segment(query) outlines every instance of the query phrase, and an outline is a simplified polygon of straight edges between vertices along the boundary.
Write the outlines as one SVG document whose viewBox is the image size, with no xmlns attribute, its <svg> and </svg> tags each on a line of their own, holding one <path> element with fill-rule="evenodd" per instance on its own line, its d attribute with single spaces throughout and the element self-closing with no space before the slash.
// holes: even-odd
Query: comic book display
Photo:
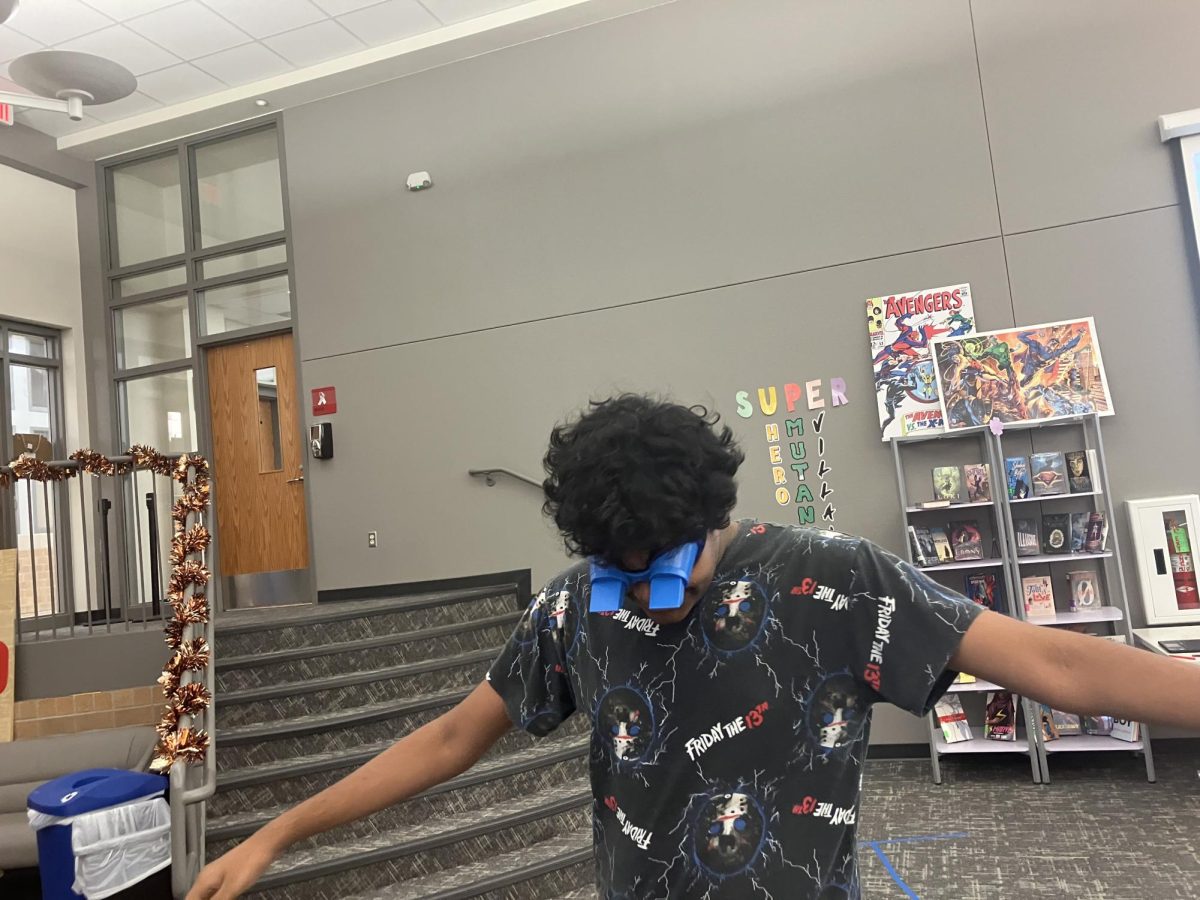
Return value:
<svg viewBox="0 0 1200 900">
<path fill-rule="evenodd" d="M 1090 318 L 959 336 L 934 337 L 931 344 L 947 431 L 982 426 L 996 418 L 1003 422 L 1045 421 L 1081 414 L 1111 415 L 1113 410 L 1093 320 Z"/>
<path fill-rule="evenodd" d="M 886 441 L 896 437 L 943 429 L 944 423 L 931 351 L 931 341 L 940 337 L 951 339 L 975 333 L 975 324 L 969 284 L 963 284 L 874 298 L 866 301 L 869 339 L 882 440 Z"/>
</svg>

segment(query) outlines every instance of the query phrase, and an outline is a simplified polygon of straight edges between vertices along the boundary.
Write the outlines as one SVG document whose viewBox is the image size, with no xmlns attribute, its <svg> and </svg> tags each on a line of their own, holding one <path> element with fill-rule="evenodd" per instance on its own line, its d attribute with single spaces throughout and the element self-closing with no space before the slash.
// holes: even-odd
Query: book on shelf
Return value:
<svg viewBox="0 0 1200 900">
<path fill-rule="evenodd" d="M 965 577 L 966 596 L 977 604 L 991 610 L 1003 611 L 1003 591 L 995 573 L 971 573 Z"/>
<path fill-rule="evenodd" d="M 918 508 L 923 510 L 949 508 L 952 504 L 952 501 L 948 499 L 938 499 L 936 500 L 923 501 L 917 504 Z"/>
<path fill-rule="evenodd" d="M 1108 532 L 1108 523 L 1106 514 L 1102 511 L 1094 511 L 1089 514 L 1085 537 L 1084 550 L 1089 553 L 1096 553 L 1103 552 L 1106 548 Z"/>
<path fill-rule="evenodd" d="M 1113 729 L 1113 717 L 1109 716 L 1084 716 L 1082 719 L 1082 725 L 1083 733 L 1093 735 L 1110 736 Z"/>
<path fill-rule="evenodd" d="M 1091 493 L 1093 489 L 1093 482 L 1092 473 L 1095 467 L 1090 458 L 1092 451 L 1077 450 L 1064 453 L 1067 470 L 1067 474 L 1069 486 L 1071 493 Z"/>
<path fill-rule="evenodd" d="M 951 539 L 954 559 L 960 561 L 979 560 L 983 558 L 982 539 L 977 522 L 972 520 L 951 523 Z"/>
<path fill-rule="evenodd" d="M 1050 575 L 1026 576 L 1022 580 L 1022 590 L 1025 612 L 1027 616 L 1032 617 L 1052 615 L 1056 612 L 1054 602 L 1053 587 Z"/>
<path fill-rule="evenodd" d="M 991 501 L 990 467 L 986 464 L 969 464 L 964 467 L 964 475 L 967 491 L 967 501 L 973 503 Z"/>
<path fill-rule="evenodd" d="M 1017 736 L 1016 700 L 1011 692 L 1005 691 L 989 692 L 986 697 L 984 734 L 987 739 L 1002 741 L 1015 741 Z"/>
<path fill-rule="evenodd" d="M 1122 720 L 1114 718 L 1110 734 L 1110 736 L 1116 739 L 1128 742 L 1135 742 L 1140 740 L 1140 723 L 1128 720 Z"/>
<path fill-rule="evenodd" d="M 934 499 L 955 502 L 959 501 L 961 497 L 961 469 L 957 466 L 940 466 L 933 468 L 932 473 L 934 493 Z"/>
<path fill-rule="evenodd" d="M 972 734 L 961 699 L 956 693 L 950 693 L 945 695 L 936 703 L 934 711 L 946 743 L 955 743 L 972 740 Z"/>
<path fill-rule="evenodd" d="M 1070 553 L 1082 553 L 1084 550 L 1090 512 L 1070 512 Z"/>
<path fill-rule="evenodd" d="M 1054 741 L 1059 739 L 1059 733 L 1054 718 L 1052 709 L 1047 704 L 1038 704 L 1037 712 L 1039 728 L 1041 732 L 1043 740 L 1047 742 Z"/>
<path fill-rule="evenodd" d="M 1014 525 L 1018 556 L 1034 556 L 1040 553 L 1040 537 L 1038 520 L 1033 518 L 1019 518 L 1014 521 Z"/>
<path fill-rule="evenodd" d="M 907 531 L 910 543 L 910 548 L 914 564 L 923 567 L 931 564 L 930 558 L 925 554 L 925 548 L 922 543 L 920 532 L 924 532 L 924 536 L 928 542 L 929 534 L 927 529 L 919 529 L 909 524 Z"/>
<path fill-rule="evenodd" d="M 1061 452 L 1031 454 L 1029 458 L 1030 478 L 1034 496 L 1048 496 L 1066 493 L 1068 487 L 1065 458 Z"/>
<path fill-rule="evenodd" d="M 1042 516 L 1042 549 L 1045 554 L 1064 554 L 1069 552 L 1070 542 L 1070 515 L 1063 513 L 1049 513 Z"/>
<path fill-rule="evenodd" d="M 1030 488 L 1028 464 L 1026 457 L 1020 456 L 1018 457 L 1010 457 L 1005 459 L 1005 467 L 1008 495 L 1010 499 L 1026 499 L 1030 494 Z"/>
<path fill-rule="evenodd" d="M 1103 597 L 1096 571 L 1072 571 L 1067 574 L 1070 591 L 1069 609 L 1074 612 L 1097 609 L 1103 605 Z"/>
<path fill-rule="evenodd" d="M 934 546 L 937 563 L 942 563 L 953 562 L 955 558 L 949 535 L 944 527 L 935 527 L 930 530 L 932 541 Z"/>
<path fill-rule="evenodd" d="M 1056 729 L 1060 737 L 1076 736 L 1082 734 L 1082 727 L 1080 715 L 1065 712 L 1058 710 L 1051 711 L 1053 721 Z"/>
</svg>

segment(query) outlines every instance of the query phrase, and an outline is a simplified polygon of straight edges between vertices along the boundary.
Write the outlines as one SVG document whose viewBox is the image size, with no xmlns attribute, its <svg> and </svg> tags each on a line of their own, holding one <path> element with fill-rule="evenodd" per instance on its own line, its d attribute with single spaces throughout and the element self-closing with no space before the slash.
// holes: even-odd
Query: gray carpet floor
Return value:
<svg viewBox="0 0 1200 900">
<path fill-rule="evenodd" d="M 1200 742 L 1164 741 L 1156 745 L 1157 783 L 1147 783 L 1141 758 L 1128 754 L 1065 754 L 1051 758 L 1052 784 L 1033 785 L 1026 757 L 988 757 L 943 762 L 943 785 L 931 784 L 928 762 L 878 760 L 867 763 L 860 820 L 860 864 L 864 897 L 874 900 L 992 900 L 996 898 L 1102 898 L 1106 900 L 1166 900 L 1200 898 Z"/>
</svg>

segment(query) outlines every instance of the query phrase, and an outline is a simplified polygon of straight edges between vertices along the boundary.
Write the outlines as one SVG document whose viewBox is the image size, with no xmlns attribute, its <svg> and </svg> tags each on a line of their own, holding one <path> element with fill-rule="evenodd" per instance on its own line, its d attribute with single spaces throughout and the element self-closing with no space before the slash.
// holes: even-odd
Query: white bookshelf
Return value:
<svg viewBox="0 0 1200 900">
<path fill-rule="evenodd" d="M 1041 626 L 1098 625 L 1106 633 L 1124 634 L 1133 644 L 1119 538 L 1098 415 L 1084 415 L 1043 423 L 1008 424 L 1000 436 L 983 427 L 891 441 L 905 528 L 904 548 L 913 562 L 907 526 L 923 527 L 928 513 L 944 513 L 948 523 L 959 510 L 972 507 L 990 510 L 980 523 L 993 525 L 993 558 L 942 563 L 919 568 L 921 572 L 937 580 L 950 574 L 943 584 L 961 592 L 963 570 L 999 570 L 996 581 L 1004 587 L 1006 609 L 997 610 Z M 934 715 L 927 716 L 933 781 L 941 784 L 941 758 L 994 753 L 1023 753 L 1029 755 L 1034 782 L 1050 782 L 1049 755 L 1069 752 L 1133 751 L 1142 753 L 1149 782 L 1155 780 L 1150 733 L 1142 722 L 1140 742 L 1125 742 L 1107 736 L 1081 735 L 1045 742 L 1037 726 L 1033 700 L 1020 696 L 1023 729 L 1016 742 L 995 741 L 980 737 L 967 742 L 946 743 Z M 1109 521 L 1108 549 L 1095 553 L 1017 555 L 1015 519 L 1029 517 L 1044 504 L 1057 504 L 1063 501 L 1081 501 L 1089 512 L 1103 512 Z M 985 462 L 990 466 L 992 500 L 923 509 L 909 497 L 903 454 L 915 445 L 936 446 L 938 451 L 922 451 L 928 460 L 936 452 L 942 461 L 932 465 Z M 1008 498 L 1005 458 L 1043 450 L 1094 449 L 1093 491 L 1033 496 L 1017 500 Z M 1061 566 L 1093 562 L 1108 606 L 1073 613 L 1067 610 L 1066 580 Z M 1034 564 L 1052 567 L 1056 597 L 1061 608 L 1051 616 L 1026 617 L 1020 582 Z M 972 683 L 951 685 L 946 692 L 962 695 L 974 731 L 982 735 L 983 725 L 978 719 L 978 695 L 1005 688 L 979 679 Z M 1080 436 L 1072 447 L 1068 442 L 1072 431 Z M 974 452 L 964 449 L 974 442 Z M 918 496 L 929 496 L 927 487 Z"/>
<path fill-rule="evenodd" d="M 949 743 L 938 737 L 935 743 L 939 754 L 948 755 L 991 753 L 1015 753 L 1028 754 L 1030 750 L 1029 742 L 1025 737 L 1019 736 L 1013 741 L 1003 741 L 980 737 L 969 740 Z"/>
<path fill-rule="evenodd" d="M 942 571 L 997 567 L 1005 565 L 1005 561 L 1002 557 L 992 559 L 968 560 L 958 560 L 951 562 L 921 567 L 922 571 L 928 572 L 933 571 Z"/>
<path fill-rule="evenodd" d="M 1106 550 L 1101 552 L 1086 553 L 1042 554 L 1018 557 L 1016 562 L 1020 565 L 1067 563 L 1092 559 L 1108 559 L 1113 557 L 1113 551 Z"/>
<path fill-rule="evenodd" d="M 1065 493 L 1036 496 L 1030 496 L 1023 498 L 1008 500 L 1012 505 L 1021 504 L 1062 500 L 1069 500 L 1099 496 L 1101 492 L 1093 491 L 1088 492 Z"/>
<path fill-rule="evenodd" d="M 1011 456 L 1028 456 L 1030 452 L 1084 449 L 1095 467 L 1091 473 L 1094 491 L 1033 496 L 1017 500 L 1008 498 L 1006 489 L 995 495 L 1000 502 L 997 515 L 1005 519 L 1010 542 L 1004 554 L 1011 564 L 1012 578 L 1019 585 L 1026 567 L 1038 564 L 1049 565 L 1058 573 L 1053 579 L 1056 600 L 1060 606 L 1053 615 L 1026 615 L 1022 598 L 1016 602 L 1017 616 L 1032 624 L 1049 627 L 1088 624 L 1103 625 L 1105 634 L 1123 634 L 1129 643 L 1133 643 L 1120 544 L 1099 416 L 1085 415 L 1043 424 L 1029 423 L 1008 427 L 1003 435 L 990 437 L 994 455 L 1004 459 Z M 1109 547 L 1101 552 L 1018 556 L 1014 520 L 1031 514 L 1030 504 L 1054 503 L 1065 500 L 1085 500 L 1088 512 L 1102 512 L 1107 518 Z M 1038 728 L 1030 729 L 1031 741 L 1038 757 L 1043 782 L 1049 783 L 1051 774 L 1048 758 L 1056 754 L 1074 752 L 1135 751 L 1143 755 L 1147 780 L 1153 782 L 1155 775 L 1149 729 L 1141 722 L 1141 741 L 1129 742 L 1102 735 L 1075 735 L 1047 742 Z M 1103 584 L 1106 606 L 1074 612 L 1066 610 L 1066 581 L 1059 566 L 1094 561 L 1097 575 Z M 1066 428 L 1078 434 L 1078 442 L 1071 448 L 1062 439 Z"/>
<path fill-rule="evenodd" d="M 1139 751 L 1144 749 L 1143 741 L 1126 741 L 1104 735 L 1076 735 L 1063 737 L 1052 741 L 1043 741 L 1047 754 L 1070 752 L 1127 751 Z"/>
<path fill-rule="evenodd" d="M 994 506 L 994 500 L 982 501 L 952 503 L 948 506 L 924 507 L 917 505 L 911 505 L 907 507 L 906 511 L 910 513 L 933 513 L 938 512 L 942 513 L 956 510 L 969 508 L 990 507 Z"/>
<path fill-rule="evenodd" d="M 972 431 L 891 441 L 906 529 L 904 544 L 910 562 L 915 562 L 907 532 L 907 525 L 923 527 L 931 513 L 944 513 L 947 528 L 963 509 L 984 510 L 979 517 L 982 532 L 990 523 L 994 557 L 973 560 L 960 560 L 918 567 L 923 574 L 935 579 L 946 577 L 945 585 L 959 592 L 964 590 L 962 572 L 995 571 L 997 585 L 1003 592 L 1003 604 L 997 611 L 1015 616 L 1013 605 L 1019 598 L 1018 582 L 1013 580 L 1015 568 L 1010 565 L 1004 517 L 999 512 L 1003 505 L 1001 498 L 1006 492 L 1002 461 L 998 465 L 986 429 L 972 429 Z M 964 450 L 963 444 L 975 444 L 975 456 L 967 462 L 986 462 L 990 467 L 992 501 L 956 502 L 947 506 L 923 508 L 910 500 L 902 455 L 912 445 L 945 445 L 948 455 L 952 446 Z M 1034 723 L 1029 702 L 1021 696 L 1017 709 L 1023 728 L 1016 741 L 998 741 L 980 737 L 969 741 L 949 743 L 945 741 L 934 712 L 927 717 L 932 780 L 941 784 L 941 761 L 943 757 L 1000 753 L 1025 755 L 1029 758 L 1032 781 L 1040 782 L 1040 768 L 1036 749 L 1027 736 Z M 984 693 L 1005 689 L 988 681 L 978 680 L 972 683 L 951 685 L 947 692 L 966 696 L 973 731 L 982 735 L 984 723 L 975 721 Z"/>
<path fill-rule="evenodd" d="M 1068 625 L 1123 621 L 1124 613 L 1120 607 L 1104 606 L 1093 609 L 1074 611 L 1058 611 L 1051 615 L 1027 615 L 1025 620 L 1036 625 Z"/>
<path fill-rule="evenodd" d="M 1005 690 L 1003 687 L 978 678 L 975 682 L 963 683 L 953 683 L 947 690 L 948 693 L 965 693 L 988 692 Z"/>
</svg>

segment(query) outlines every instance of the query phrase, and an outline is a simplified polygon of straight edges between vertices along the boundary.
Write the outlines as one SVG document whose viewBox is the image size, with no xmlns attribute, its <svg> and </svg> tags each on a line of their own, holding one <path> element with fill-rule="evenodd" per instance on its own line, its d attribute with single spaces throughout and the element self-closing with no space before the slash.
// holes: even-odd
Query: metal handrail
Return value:
<svg viewBox="0 0 1200 900">
<path fill-rule="evenodd" d="M 488 487 L 496 485 L 495 475 L 504 475 L 533 486 L 541 490 L 543 486 L 542 482 L 504 467 L 495 467 L 483 469 L 468 469 L 468 475 L 474 477 L 483 477 Z"/>
</svg>

